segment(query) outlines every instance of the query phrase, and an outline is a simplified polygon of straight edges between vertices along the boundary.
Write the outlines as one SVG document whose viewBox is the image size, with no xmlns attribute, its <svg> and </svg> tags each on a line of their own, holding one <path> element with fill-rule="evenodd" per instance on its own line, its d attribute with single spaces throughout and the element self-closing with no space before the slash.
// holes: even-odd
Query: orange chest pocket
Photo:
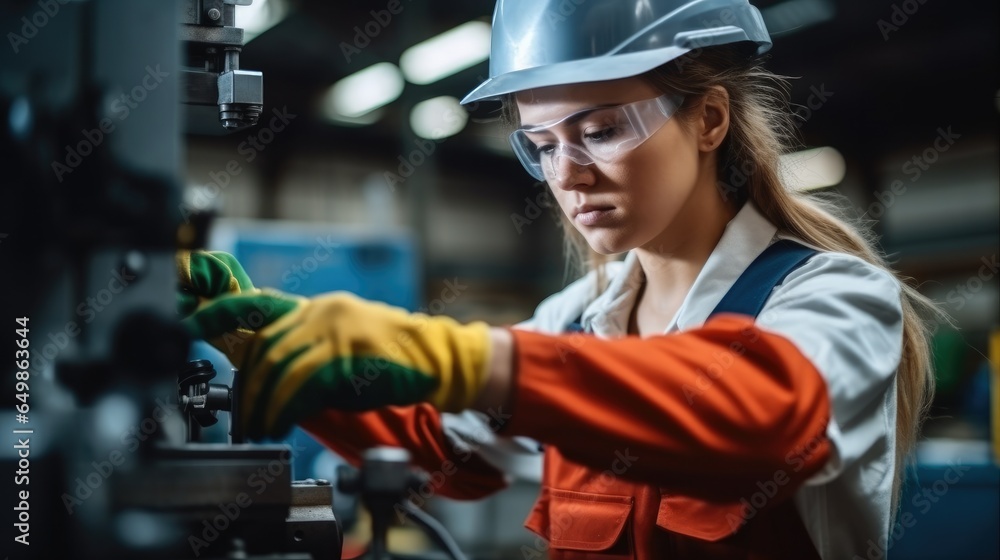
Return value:
<svg viewBox="0 0 1000 560">
<path fill-rule="evenodd" d="M 656 526 L 671 532 L 711 542 L 718 541 L 735 533 L 744 523 L 742 503 L 721 504 L 679 495 L 661 494 L 656 520 Z"/>
<path fill-rule="evenodd" d="M 551 551 L 550 558 L 567 559 L 601 558 L 616 559 L 634 559 L 632 536 L 629 527 L 633 511 L 634 501 L 631 496 L 582 492 L 543 487 L 542 494 L 524 526 L 547 540 Z"/>
</svg>

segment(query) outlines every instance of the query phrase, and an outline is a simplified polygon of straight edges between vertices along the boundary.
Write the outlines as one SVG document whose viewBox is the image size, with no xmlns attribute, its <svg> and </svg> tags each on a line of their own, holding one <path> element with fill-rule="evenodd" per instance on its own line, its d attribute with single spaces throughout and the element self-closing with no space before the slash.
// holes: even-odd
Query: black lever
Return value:
<svg viewBox="0 0 1000 560">
<path fill-rule="evenodd" d="M 390 447 L 377 447 L 365 451 L 361 470 L 345 465 L 338 467 L 337 476 L 338 489 L 345 494 L 359 494 L 371 514 L 372 520 L 372 540 L 366 557 L 371 560 L 390 560 L 394 557 L 387 551 L 386 538 L 393 515 L 400 509 L 454 560 L 468 560 L 440 523 L 410 502 L 407 496 L 410 489 L 415 489 L 425 482 L 424 478 L 413 472 L 410 467 L 410 455 L 405 449 Z"/>
</svg>

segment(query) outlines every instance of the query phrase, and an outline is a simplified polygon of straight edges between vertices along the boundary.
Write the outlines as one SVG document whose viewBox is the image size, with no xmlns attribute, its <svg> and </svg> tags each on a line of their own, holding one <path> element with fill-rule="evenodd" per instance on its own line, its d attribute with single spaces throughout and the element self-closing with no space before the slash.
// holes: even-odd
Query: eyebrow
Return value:
<svg viewBox="0 0 1000 560">
<path fill-rule="evenodd" d="M 581 110 L 561 120 L 557 120 L 551 124 L 562 122 L 566 124 L 573 124 L 584 118 L 592 112 L 604 109 L 618 107 L 624 105 L 623 103 L 615 103 L 613 104 L 604 104 Z M 547 126 L 544 124 L 522 124 L 520 129 L 532 129 L 541 126 Z"/>
</svg>

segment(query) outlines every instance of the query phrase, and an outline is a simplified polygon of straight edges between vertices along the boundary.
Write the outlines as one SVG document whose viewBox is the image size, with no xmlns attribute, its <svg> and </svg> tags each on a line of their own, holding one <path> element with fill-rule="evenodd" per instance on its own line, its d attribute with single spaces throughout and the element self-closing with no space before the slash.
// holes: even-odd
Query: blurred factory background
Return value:
<svg viewBox="0 0 1000 560">
<path fill-rule="evenodd" d="M 460 280 L 462 295 L 447 304 L 447 314 L 502 323 L 525 319 L 541 298 L 562 286 L 566 279 L 557 227 L 537 198 L 542 191 L 512 158 L 494 106 L 482 102 L 469 114 L 456 103 L 486 75 L 492 0 L 442 0 L 333 3 L 259 0 L 238 10 L 238 21 L 251 37 L 242 54 L 243 65 L 263 71 L 265 110 L 258 128 L 226 136 L 189 136 L 186 149 L 188 205 L 214 205 L 225 219 L 293 223 L 351 235 L 402 233 L 413 243 L 417 306 L 437 298 L 449 279 Z M 986 353 L 986 334 L 996 325 L 997 281 L 970 280 L 997 251 L 997 125 L 1000 109 L 997 78 L 996 5 L 991 2 L 861 2 L 822 0 L 757 1 L 774 39 L 770 68 L 794 79 L 792 93 L 806 150 L 790 163 L 797 186 L 829 189 L 849 196 L 853 215 L 869 220 L 898 268 L 913 277 L 955 315 L 969 344 L 981 355 Z M 302 283 L 301 274 L 290 274 L 279 287 L 291 290 Z M 569 11 L 582 0 L 566 0 Z M 964 374 L 944 367 L 956 379 Z"/>
<path fill-rule="evenodd" d="M 237 8 L 236 24 L 247 31 L 240 67 L 262 71 L 264 105 L 258 126 L 226 134 L 216 122 L 187 124 L 182 149 L 182 219 L 209 210 L 217 214 L 207 246 L 235 253 L 257 284 L 308 295 L 342 288 L 411 309 L 509 325 L 528 318 L 539 301 L 573 279 L 563 257 L 561 232 L 539 184 L 526 174 L 509 150 L 496 104 L 479 103 L 467 111 L 457 102 L 487 75 L 492 0 L 383 0 L 344 2 L 258 0 Z M 848 202 L 848 214 L 870 224 L 893 263 L 954 318 L 954 325 L 938 322 L 935 337 L 938 394 L 915 475 L 902 506 L 920 521 L 893 545 L 892 558 L 996 558 L 999 514 L 995 450 L 997 424 L 991 426 L 991 339 L 993 391 L 997 391 L 1000 314 L 1000 223 L 998 2 L 990 0 L 756 0 L 774 40 L 769 67 L 793 78 L 791 93 L 804 145 L 785 160 L 790 187 L 843 194 Z M 508 492 L 480 503 L 458 504 L 434 497 L 430 506 L 465 549 L 483 558 L 522 558 L 522 545 L 534 546 L 534 536 L 520 527 L 538 488 L 531 480 L 516 482 Z M 293 438 L 307 449 L 296 466 L 298 476 L 328 478 L 337 459 L 297 431 Z M 925 510 L 918 496 L 955 463 L 976 466 Z M 356 517 L 346 496 L 341 508 L 350 547 L 366 538 L 364 516 Z M 585 0 L 564 0 L 567 11 Z"/>
</svg>

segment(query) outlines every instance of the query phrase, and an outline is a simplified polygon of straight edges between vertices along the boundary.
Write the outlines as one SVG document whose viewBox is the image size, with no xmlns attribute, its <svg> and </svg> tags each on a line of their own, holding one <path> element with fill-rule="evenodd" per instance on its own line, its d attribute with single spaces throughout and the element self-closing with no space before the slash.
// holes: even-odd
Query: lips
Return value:
<svg viewBox="0 0 1000 560">
<path fill-rule="evenodd" d="M 579 206 L 575 208 L 573 213 L 575 217 L 581 214 L 593 212 L 598 211 L 604 211 L 611 210 L 615 207 L 609 205 L 605 205 L 585 204 L 586 205 Z"/>
<path fill-rule="evenodd" d="M 579 224 L 585 226 L 595 226 L 606 225 L 612 217 L 613 206 L 587 204 L 578 207 L 574 209 L 574 220 Z"/>
</svg>

